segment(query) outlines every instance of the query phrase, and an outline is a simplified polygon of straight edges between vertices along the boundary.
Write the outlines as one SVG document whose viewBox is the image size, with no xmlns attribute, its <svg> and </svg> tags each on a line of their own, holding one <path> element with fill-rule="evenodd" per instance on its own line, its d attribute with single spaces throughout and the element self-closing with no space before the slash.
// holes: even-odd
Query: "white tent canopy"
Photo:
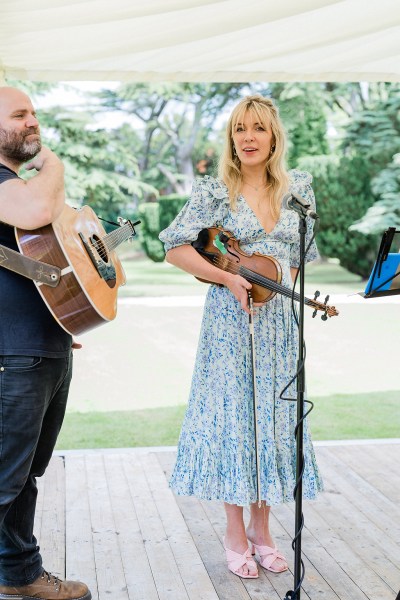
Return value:
<svg viewBox="0 0 400 600">
<path fill-rule="evenodd" d="M 35 0 L 2 0 L 0 24 L 0 81 L 6 77 L 43 81 L 77 80 L 127 81 L 400 81 L 400 0 Z"/>
</svg>

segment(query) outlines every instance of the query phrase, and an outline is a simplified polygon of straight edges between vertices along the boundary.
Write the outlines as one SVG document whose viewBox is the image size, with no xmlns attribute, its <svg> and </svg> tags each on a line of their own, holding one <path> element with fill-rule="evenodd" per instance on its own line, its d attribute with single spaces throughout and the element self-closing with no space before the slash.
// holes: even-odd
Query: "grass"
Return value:
<svg viewBox="0 0 400 600">
<path fill-rule="evenodd" d="M 151 446 L 176 445 L 184 413 L 185 405 L 130 411 L 126 410 L 101 412 L 68 412 L 57 445 L 57 449 L 144 447 Z M 314 440 L 341 439 L 382 438 L 398 437 L 400 429 L 400 391 L 363 393 L 347 395 L 337 394 L 313 399 L 315 408 L 310 417 Z M 127 278 L 127 285 L 120 289 L 119 297 L 198 295 L 205 294 L 207 287 L 191 276 L 166 263 L 155 263 L 128 248 L 121 257 Z M 342 294 L 351 293 L 364 287 L 361 278 L 348 272 L 333 261 L 308 264 L 306 270 L 306 294 L 317 288 L 321 288 L 321 293 Z"/>
<path fill-rule="evenodd" d="M 155 263 L 140 255 L 129 253 L 128 249 L 122 259 L 127 281 L 126 285 L 119 290 L 119 297 L 167 296 L 172 295 L 201 295 L 206 292 L 207 286 L 188 274 L 165 262 Z M 347 271 L 333 260 L 310 264 L 306 266 L 306 286 L 314 290 L 315 286 L 323 286 L 326 294 L 354 292 L 355 289 L 362 290 L 365 285 L 360 277 Z"/>
<path fill-rule="evenodd" d="M 80 413 L 75 412 L 67 413 L 63 427 L 57 443 L 57 449 L 110 448 L 120 448 L 176 445 L 186 406 L 182 406 L 133 411 L 119 411 Z M 315 406 L 309 417 L 314 440 L 393 438 L 398 437 L 400 429 L 400 391 L 391 391 L 349 395 L 335 395 L 313 399 Z"/>
</svg>

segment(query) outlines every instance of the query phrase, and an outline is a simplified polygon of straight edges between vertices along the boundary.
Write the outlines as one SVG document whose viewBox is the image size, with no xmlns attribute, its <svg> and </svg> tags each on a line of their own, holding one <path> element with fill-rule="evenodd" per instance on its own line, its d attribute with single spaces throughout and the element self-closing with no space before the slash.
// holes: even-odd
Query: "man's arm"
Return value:
<svg viewBox="0 0 400 600">
<path fill-rule="evenodd" d="M 27 169 L 36 169 L 37 173 L 27 181 L 20 179 L 7 180 L 0 185 L 0 221 L 23 229 L 32 230 L 50 223 L 54 221 L 62 211 L 65 199 L 64 186 L 64 167 L 61 161 L 50 149 L 43 147 L 39 154 L 27 165 Z"/>
</svg>

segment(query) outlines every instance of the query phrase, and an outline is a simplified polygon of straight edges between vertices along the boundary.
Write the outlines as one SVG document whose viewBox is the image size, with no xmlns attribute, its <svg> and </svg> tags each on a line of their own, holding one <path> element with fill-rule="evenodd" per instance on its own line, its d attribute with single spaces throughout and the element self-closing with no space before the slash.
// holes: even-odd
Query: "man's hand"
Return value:
<svg viewBox="0 0 400 600">
<path fill-rule="evenodd" d="M 25 165 L 26 170 L 31 170 L 35 169 L 38 171 L 40 171 L 46 162 L 50 163 L 53 161 L 55 165 L 57 163 L 62 165 L 60 160 L 55 153 L 48 148 L 43 146 L 41 150 L 37 156 Z"/>
</svg>

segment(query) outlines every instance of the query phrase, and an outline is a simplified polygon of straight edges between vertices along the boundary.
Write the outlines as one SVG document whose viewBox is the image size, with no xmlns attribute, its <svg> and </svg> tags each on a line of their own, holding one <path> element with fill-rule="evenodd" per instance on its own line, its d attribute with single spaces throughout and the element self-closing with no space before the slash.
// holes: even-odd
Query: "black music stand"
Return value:
<svg viewBox="0 0 400 600">
<path fill-rule="evenodd" d="M 395 235 L 400 233 L 395 227 L 390 227 L 384 232 L 378 252 L 376 261 L 373 268 L 364 292 L 363 297 L 367 299 L 376 297 L 400 294 L 400 252 L 392 253 L 390 251 L 393 241 Z"/>
</svg>

